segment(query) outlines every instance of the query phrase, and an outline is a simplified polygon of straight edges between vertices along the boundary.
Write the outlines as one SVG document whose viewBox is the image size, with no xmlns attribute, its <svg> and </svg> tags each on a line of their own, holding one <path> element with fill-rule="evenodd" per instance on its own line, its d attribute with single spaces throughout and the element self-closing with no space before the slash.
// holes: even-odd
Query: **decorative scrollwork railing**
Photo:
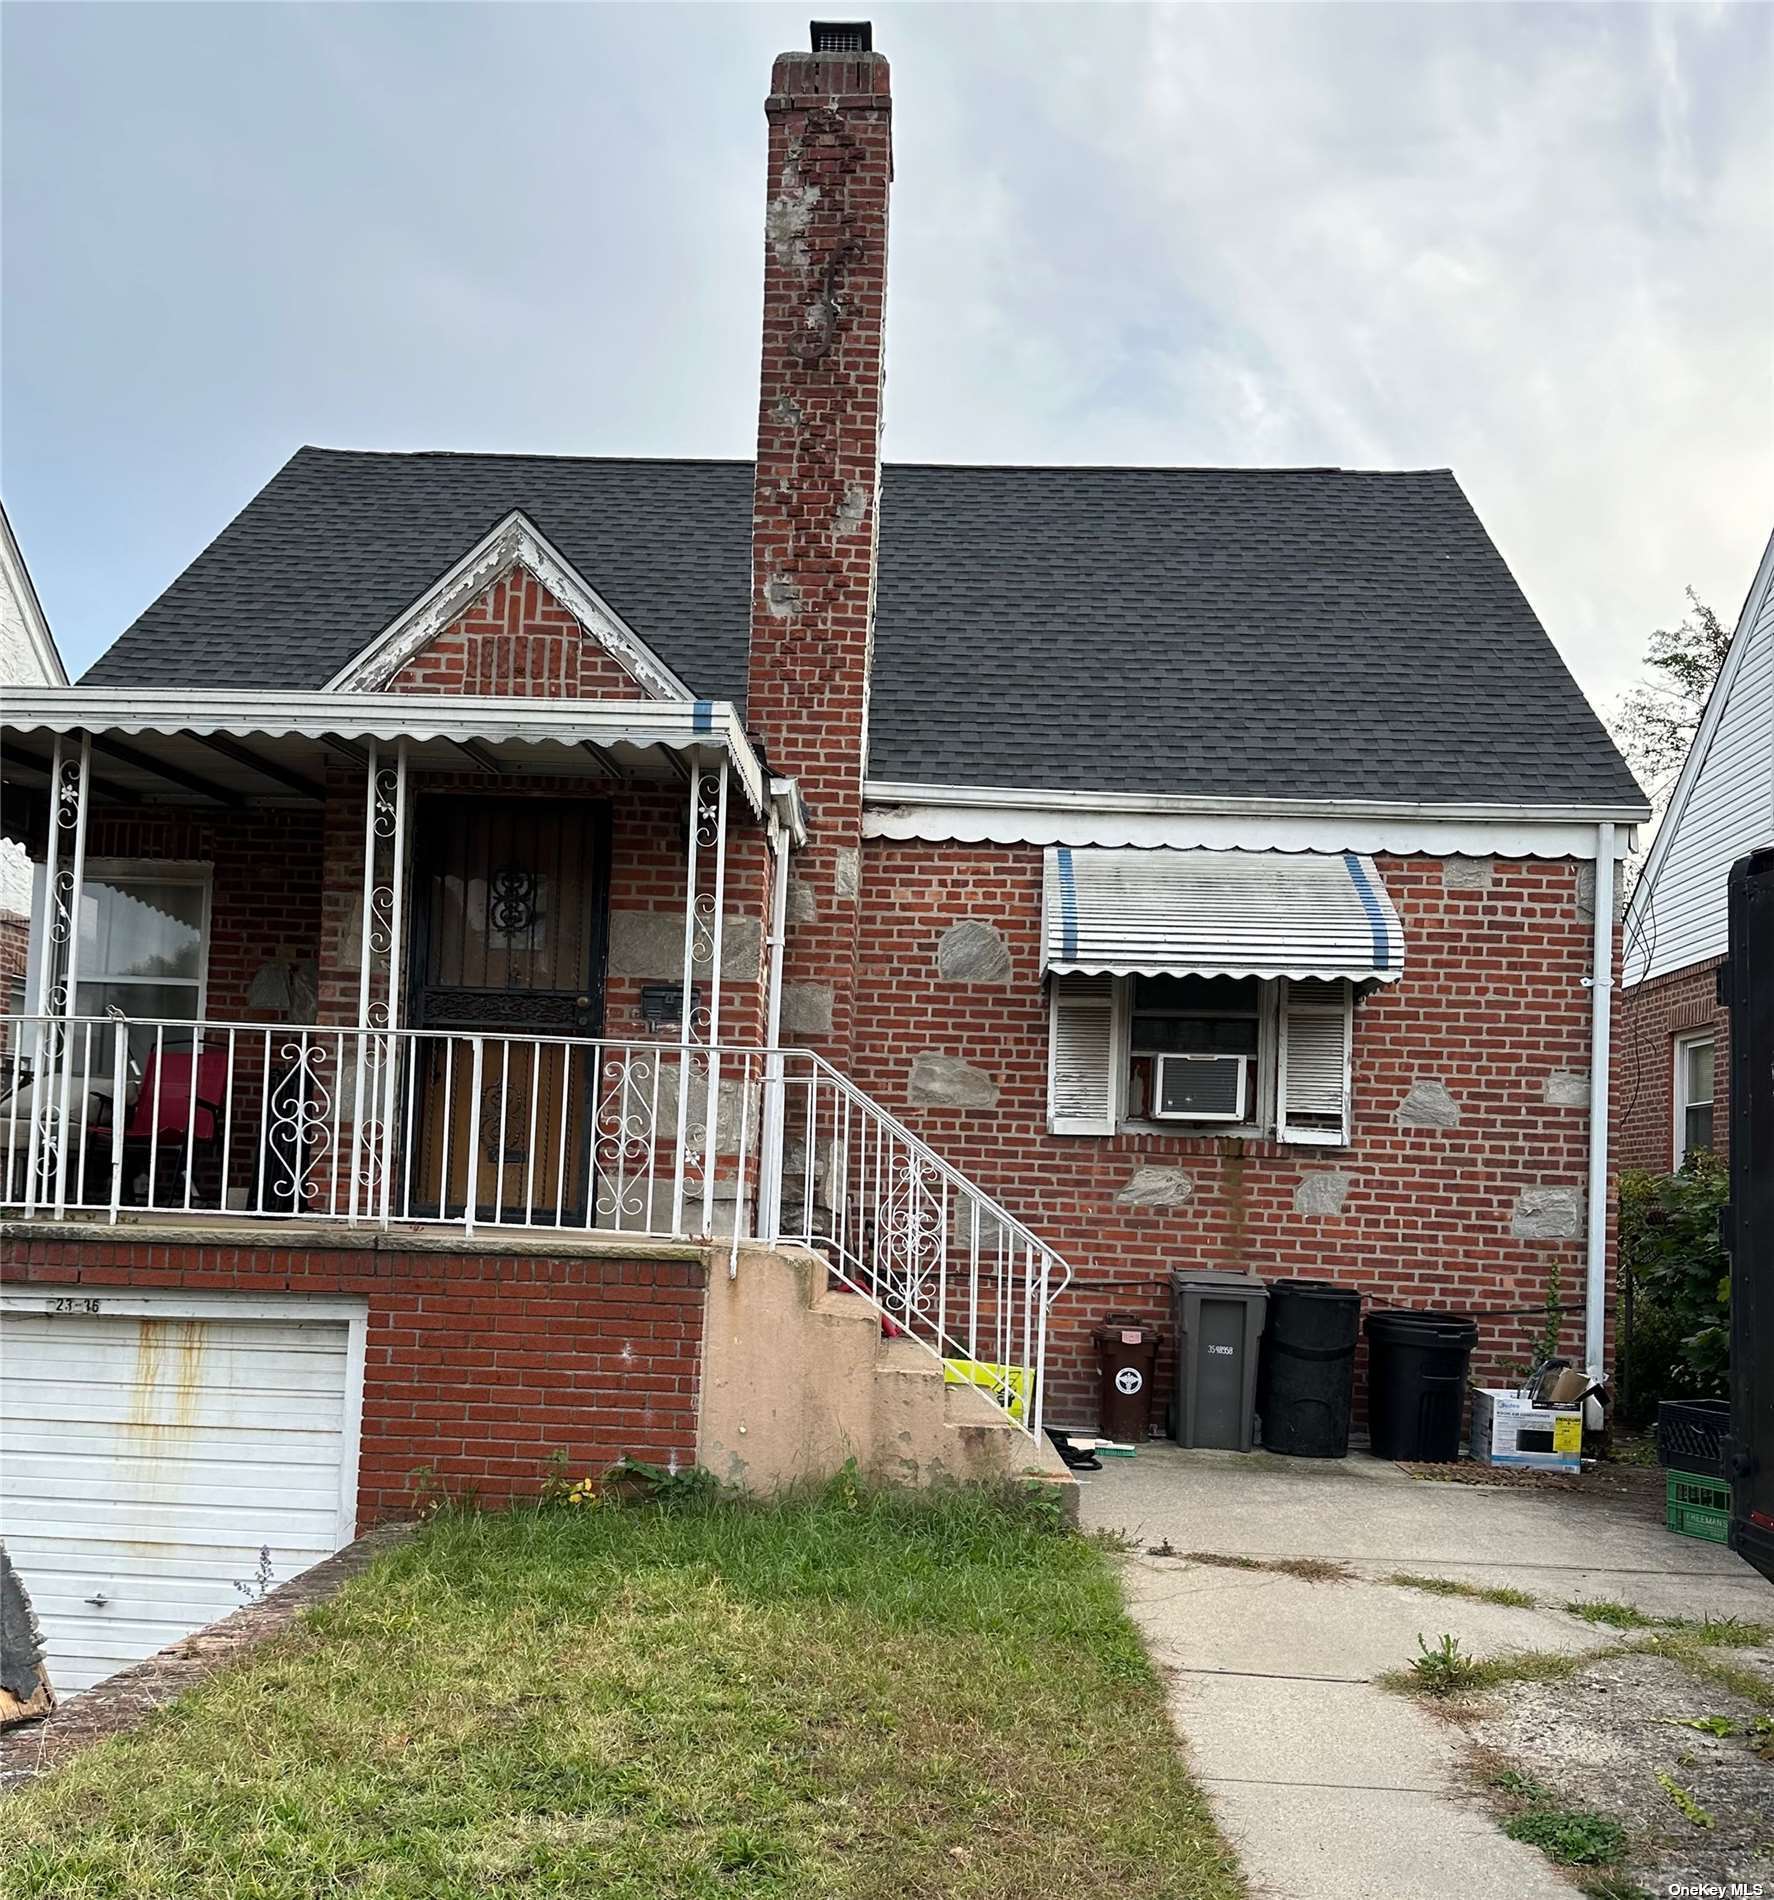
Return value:
<svg viewBox="0 0 1774 1900">
<path fill-rule="evenodd" d="M 837 1280 L 875 1302 L 888 1325 L 997 1398 L 1027 1431 L 1039 1432 L 1047 1315 L 1071 1270 L 1025 1226 L 814 1053 L 664 1039 L 621 1040 L 432 1027 L 421 1030 L 29 1015 L 6 1018 L 0 1046 L 0 1212 L 21 1216 L 195 1214 L 245 1219 L 620 1233 L 723 1240 L 733 1267 L 743 1238 L 799 1242 L 819 1252 Z"/>
</svg>

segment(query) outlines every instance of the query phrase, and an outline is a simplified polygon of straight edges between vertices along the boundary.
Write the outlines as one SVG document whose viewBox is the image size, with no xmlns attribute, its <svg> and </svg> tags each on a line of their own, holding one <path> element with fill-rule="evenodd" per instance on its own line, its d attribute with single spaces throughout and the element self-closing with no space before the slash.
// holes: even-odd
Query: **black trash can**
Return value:
<svg viewBox="0 0 1774 1900">
<path fill-rule="evenodd" d="M 1262 1346 L 1257 1395 L 1263 1448 L 1282 1455 L 1339 1459 L 1347 1454 L 1352 1405 L 1354 1361 L 1360 1332 L 1360 1292 L 1331 1283 L 1311 1280 L 1270 1281 L 1267 1320 Z"/>
<path fill-rule="evenodd" d="M 1423 1311 L 1383 1310 L 1370 1313 L 1364 1325 L 1369 1344 L 1368 1392 L 1371 1447 L 1375 1456 L 1411 1462 L 1453 1462 L 1459 1457 L 1467 1393 L 1467 1368 L 1478 1330 L 1476 1321 L 1461 1314 Z"/>
</svg>

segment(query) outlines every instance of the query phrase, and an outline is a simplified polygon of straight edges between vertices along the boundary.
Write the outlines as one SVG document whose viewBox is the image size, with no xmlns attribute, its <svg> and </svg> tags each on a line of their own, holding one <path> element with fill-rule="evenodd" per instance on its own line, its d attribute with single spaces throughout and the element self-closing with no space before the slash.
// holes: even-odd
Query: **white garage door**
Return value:
<svg viewBox="0 0 1774 1900">
<path fill-rule="evenodd" d="M 256 1597 L 267 1551 L 271 1583 L 283 1582 L 349 1541 L 353 1530 L 364 1323 L 361 1302 L 118 1292 L 65 1294 L 0 1291 L 0 1534 L 30 1594 L 46 1636 L 52 1684 L 61 1695 L 77 1692 Z"/>
</svg>

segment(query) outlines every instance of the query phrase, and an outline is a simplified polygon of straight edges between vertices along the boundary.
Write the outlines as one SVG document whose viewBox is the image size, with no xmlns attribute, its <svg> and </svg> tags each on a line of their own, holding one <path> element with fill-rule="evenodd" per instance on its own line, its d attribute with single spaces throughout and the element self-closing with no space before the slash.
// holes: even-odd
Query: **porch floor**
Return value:
<svg viewBox="0 0 1774 1900">
<path fill-rule="evenodd" d="M 627 1260 L 705 1261 L 713 1248 L 729 1242 L 639 1235 L 606 1229 L 484 1226 L 470 1236 L 458 1228 L 398 1222 L 385 1229 L 368 1219 L 355 1226 L 331 1221 L 268 1221 L 260 1217 L 197 1209 L 190 1213 L 123 1210 L 114 1224 L 101 1214 L 71 1213 L 59 1220 L 46 1217 L 0 1220 L 0 1244 L 45 1240 L 124 1244 L 142 1242 L 215 1247 L 449 1254 L 619 1258 Z"/>
</svg>

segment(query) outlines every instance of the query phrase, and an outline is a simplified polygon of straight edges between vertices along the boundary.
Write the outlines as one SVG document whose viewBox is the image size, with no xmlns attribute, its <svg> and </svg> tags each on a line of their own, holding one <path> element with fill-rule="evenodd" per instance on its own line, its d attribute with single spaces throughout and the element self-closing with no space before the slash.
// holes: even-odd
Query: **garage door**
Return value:
<svg viewBox="0 0 1774 1900">
<path fill-rule="evenodd" d="M 348 1542 L 353 1532 L 363 1327 L 359 1302 L 0 1291 L 0 1531 L 44 1627 L 52 1684 L 62 1696 L 77 1692 L 257 1596 L 265 1552 L 271 1583 L 284 1581 Z"/>
</svg>

